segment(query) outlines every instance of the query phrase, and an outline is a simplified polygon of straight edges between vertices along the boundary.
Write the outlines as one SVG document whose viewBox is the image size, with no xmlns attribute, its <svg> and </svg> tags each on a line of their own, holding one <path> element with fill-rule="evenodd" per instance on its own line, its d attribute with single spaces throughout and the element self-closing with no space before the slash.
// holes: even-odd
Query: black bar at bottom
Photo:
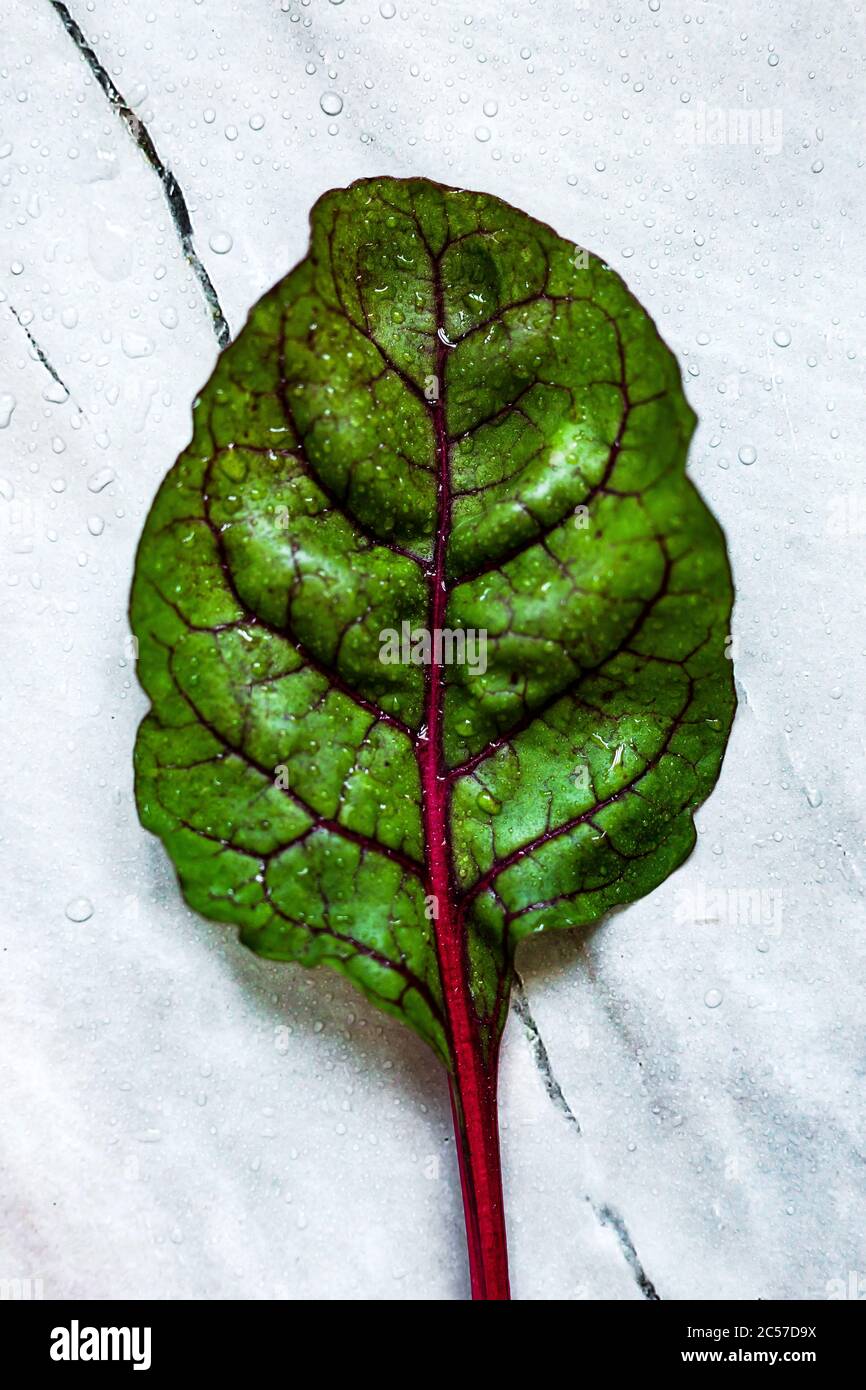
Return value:
<svg viewBox="0 0 866 1390">
<path fill-rule="evenodd" d="M 401 1302 L 397 1315 L 390 1305 L 357 1305 L 361 1325 L 353 1331 L 351 1306 L 328 1303 L 314 1310 L 277 1301 L 10 1301 L 0 1301 L 0 1331 L 7 1363 L 24 1372 L 47 1370 L 52 1377 L 98 1376 L 101 1370 L 156 1379 L 191 1372 L 250 1377 L 282 1371 L 289 1380 L 301 1370 L 296 1357 L 312 1358 L 331 1376 L 341 1358 L 353 1374 L 368 1374 L 383 1355 L 393 1371 L 400 1364 L 404 1378 L 419 1355 L 430 1374 L 430 1312 L 417 1321 Z M 502 1339 L 502 1350 L 520 1336 L 531 1364 L 533 1345 L 546 1359 L 552 1339 L 579 1372 L 584 1353 L 610 1373 L 710 1366 L 782 1368 L 793 1365 L 820 1368 L 822 1375 L 855 1365 L 864 1327 L 860 1299 L 832 1302 L 577 1302 L 544 1319 L 542 1342 L 532 1318 L 523 1332 L 513 1324 L 475 1323 L 480 1349 L 490 1339 Z M 449 1364 L 440 1326 L 435 1337 L 445 1376 Z M 484 1352 L 496 1358 L 496 1340 Z"/>
</svg>

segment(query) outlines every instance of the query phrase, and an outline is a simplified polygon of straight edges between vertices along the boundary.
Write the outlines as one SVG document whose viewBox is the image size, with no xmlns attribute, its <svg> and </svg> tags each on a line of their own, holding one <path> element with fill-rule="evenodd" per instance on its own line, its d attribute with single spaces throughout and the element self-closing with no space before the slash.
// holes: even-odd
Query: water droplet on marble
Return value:
<svg viewBox="0 0 866 1390">
<path fill-rule="evenodd" d="M 139 1132 L 134 1136 L 137 1141 L 141 1143 L 158 1143 L 161 1139 L 161 1131 L 156 1128 L 150 1128 Z"/>
<path fill-rule="evenodd" d="M 127 278 L 133 271 L 135 234 L 131 225 L 101 215 L 94 209 L 88 220 L 88 254 L 91 262 L 98 274 L 109 282 L 116 283 Z"/>
<path fill-rule="evenodd" d="M 152 355 L 155 347 L 153 340 L 146 335 L 131 331 L 127 331 L 122 335 L 121 342 L 122 351 L 129 359 L 138 359 Z"/>
<path fill-rule="evenodd" d="M 113 469 L 109 467 L 104 467 L 90 476 L 87 485 L 89 490 L 94 493 L 100 492 L 114 480 L 116 475 Z"/>
<path fill-rule="evenodd" d="M 94 910 L 92 902 L 87 897 L 78 897 L 69 901 L 65 908 L 65 914 L 69 920 L 78 923 L 84 923 L 92 917 Z"/>
</svg>

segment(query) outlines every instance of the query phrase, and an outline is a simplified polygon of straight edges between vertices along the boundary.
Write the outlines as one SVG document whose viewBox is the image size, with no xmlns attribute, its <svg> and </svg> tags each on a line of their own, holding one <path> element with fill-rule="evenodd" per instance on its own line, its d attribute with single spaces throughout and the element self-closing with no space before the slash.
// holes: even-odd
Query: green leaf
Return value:
<svg viewBox="0 0 866 1390">
<path fill-rule="evenodd" d="M 189 904 L 206 916 L 238 925 L 243 942 L 264 957 L 338 969 L 376 1005 L 412 1025 L 450 1069 L 466 1163 L 483 1166 L 495 1207 L 498 1154 L 478 1155 L 495 1131 L 496 1050 L 507 1012 L 514 947 L 531 932 L 584 925 L 657 886 L 693 848 L 693 813 L 715 783 L 734 710 L 731 664 L 725 654 L 733 593 L 722 533 L 684 472 L 694 422 L 675 361 L 646 313 L 610 268 L 503 201 L 423 181 L 380 178 L 328 193 L 313 208 L 309 256 L 257 304 L 195 405 L 193 440 L 165 479 L 143 530 L 131 602 L 141 679 L 153 705 L 137 736 L 136 789 L 142 823 L 164 840 Z M 475 1213 L 476 1265 L 499 1217 Z"/>
</svg>

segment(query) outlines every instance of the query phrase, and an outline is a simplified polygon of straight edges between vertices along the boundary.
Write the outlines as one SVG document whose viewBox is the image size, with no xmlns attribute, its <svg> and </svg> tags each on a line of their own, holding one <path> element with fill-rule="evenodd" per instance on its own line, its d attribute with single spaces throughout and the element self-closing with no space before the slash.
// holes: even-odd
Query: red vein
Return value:
<svg viewBox="0 0 866 1390">
<path fill-rule="evenodd" d="M 321 814 L 292 787 L 277 786 L 273 770 L 257 760 L 244 748 L 231 742 L 204 713 L 182 685 L 174 669 L 175 651 L 153 634 L 151 639 L 167 652 L 167 672 L 174 687 L 197 721 L 227 752 L 261 775 L 308 816 L 313 823 L 312 829 L 327 831 L 358 846 L 362 851 L 380 854 L 398 864 L 407 872 L 417 877 L 421 875 L 421 866 L 407 854 L 372 837 L 350 828 L 333 818 Z"/>
<path fill-rule="evenodd" d="M 434 930 L 453 1067 L 451 1093 L 463 1193 L 473 1298 L 501 1301 L 509 1297 L 507 1257 L 498 1134 L 497 1103 L 498 1036 L 483 1047 L 477 1011 L 472 997 L 465 920 L 459 911 L 450 835 L 450 784 L 444 754 L 445 670 L 434 654 L 425 672 L 425 727 L 419 746 L 423 820 L 430 892 L 436 906 Z M 436 324 L 436 372 L 440 399 L 430 404 L 437 456 L 436 536 L 430 585 L 429 630 L 432 634 L 445 627 L 447 601 L 446 571 L 452 512 L 450 448 L 446 424 L 445 385 L 448 347 L 443 340 L 445 318 L 440 258 L 431 254 Z"/>
<path fill-rule="evenodd" d="M 590 823 L 597 814 L 630 792 L 635 792 L 638 784 L 656 768 L 669 749 L 673 738 L 682 726 L 683 716 L 691 704 L 694 696 L 694 680 L 687 672 L 688 694 L 681 708 L 672 720 L 661 746 L 638 773 L 615 791 L 586 810 L 553 828 L 549 828 L 493 863 L 490 868 L 463 893 L 461 900 L 464 907 L 490 886 L 500 874 L 543 846 L 556 840 L 583 824 Z"/>
</svg>

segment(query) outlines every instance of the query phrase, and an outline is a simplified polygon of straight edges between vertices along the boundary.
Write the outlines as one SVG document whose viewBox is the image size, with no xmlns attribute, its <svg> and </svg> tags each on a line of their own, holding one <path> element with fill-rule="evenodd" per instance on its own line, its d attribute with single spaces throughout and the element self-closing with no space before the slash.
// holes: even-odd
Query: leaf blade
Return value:
<svg viewBox="0 0 866 1390">
<path fill-rule="evenodd" d="M 198 408 L 194 439 L 160 492 L 142 542 L 132 606 L 143 682 L 176 745 L 211 734 L 229 804 L 221 816 L 175 823 L 157 795 L 171 773 L 142 734 L 138 784 L 144 819 L 165 839 L 188 897 L 207 915 L 238 922 L 253 950 L 303 962 L 332 961 L 292 920 L 293 893 L 309 933 L 327 931 L 314 903 L 333 894 L 358 935 L 367 996 L 394 1013 L 391 978 L 374 987 L 369 963 L 383 942 L 348 909 L 362 864 L 366 892 L 379 911 L 399 902 L 386 970 L 413 958 L 413 975 L 441 1010 L 441 951 L 424 902 L 432 850 L 423 794 L 426 670 L 377 660 L 381 631 L 423 627 L 431 618 L 430 584 L 440 547 L 447 598 L 439 625 L 488 632 L 488 668 L 481 677 L 451 666 L 442 672 L 441 776 L 448 776 L 445 835 L 459 925 L 479 988 L 478 1014 L 490 1044 L 499 1036 L 513 946 L 530 931 L 585 923 L 656 886 L 691 850 L 693 812 L 715 781 L 734 707 L 730 665 L 722 657 L 732 594 L 723 537 L 683 472 L 693 422 L 675 361 L 621 281 L 593 257 L 579 270 L 570 243 L 498 200 L 413 180 L 374 180 L 326 195 L 313 211 L 310 257 L 257 305 L 246 329 L 223 356 Z M 288 803 L 252 829 L 277 764 L 286 768 Z M 438 519 L 437 461 L 445 449 L 451 522 L 444 543 Z M 214 869 L 214 843 L 227 855 L 217 896 L 196 885 Z M 177 812 L 197 784 L 176 768 L 169 800 Z M 420 1032 L 449 1063 L 453 1049 L 428 1018 Z M 336 967 L 346 972 L 341 933 L 331 922 Z M 259 854 L 260 883 L 238 862 Z M 273 900 L 273 864 L 282 864 L 279 901 Z"/>
</svg>

